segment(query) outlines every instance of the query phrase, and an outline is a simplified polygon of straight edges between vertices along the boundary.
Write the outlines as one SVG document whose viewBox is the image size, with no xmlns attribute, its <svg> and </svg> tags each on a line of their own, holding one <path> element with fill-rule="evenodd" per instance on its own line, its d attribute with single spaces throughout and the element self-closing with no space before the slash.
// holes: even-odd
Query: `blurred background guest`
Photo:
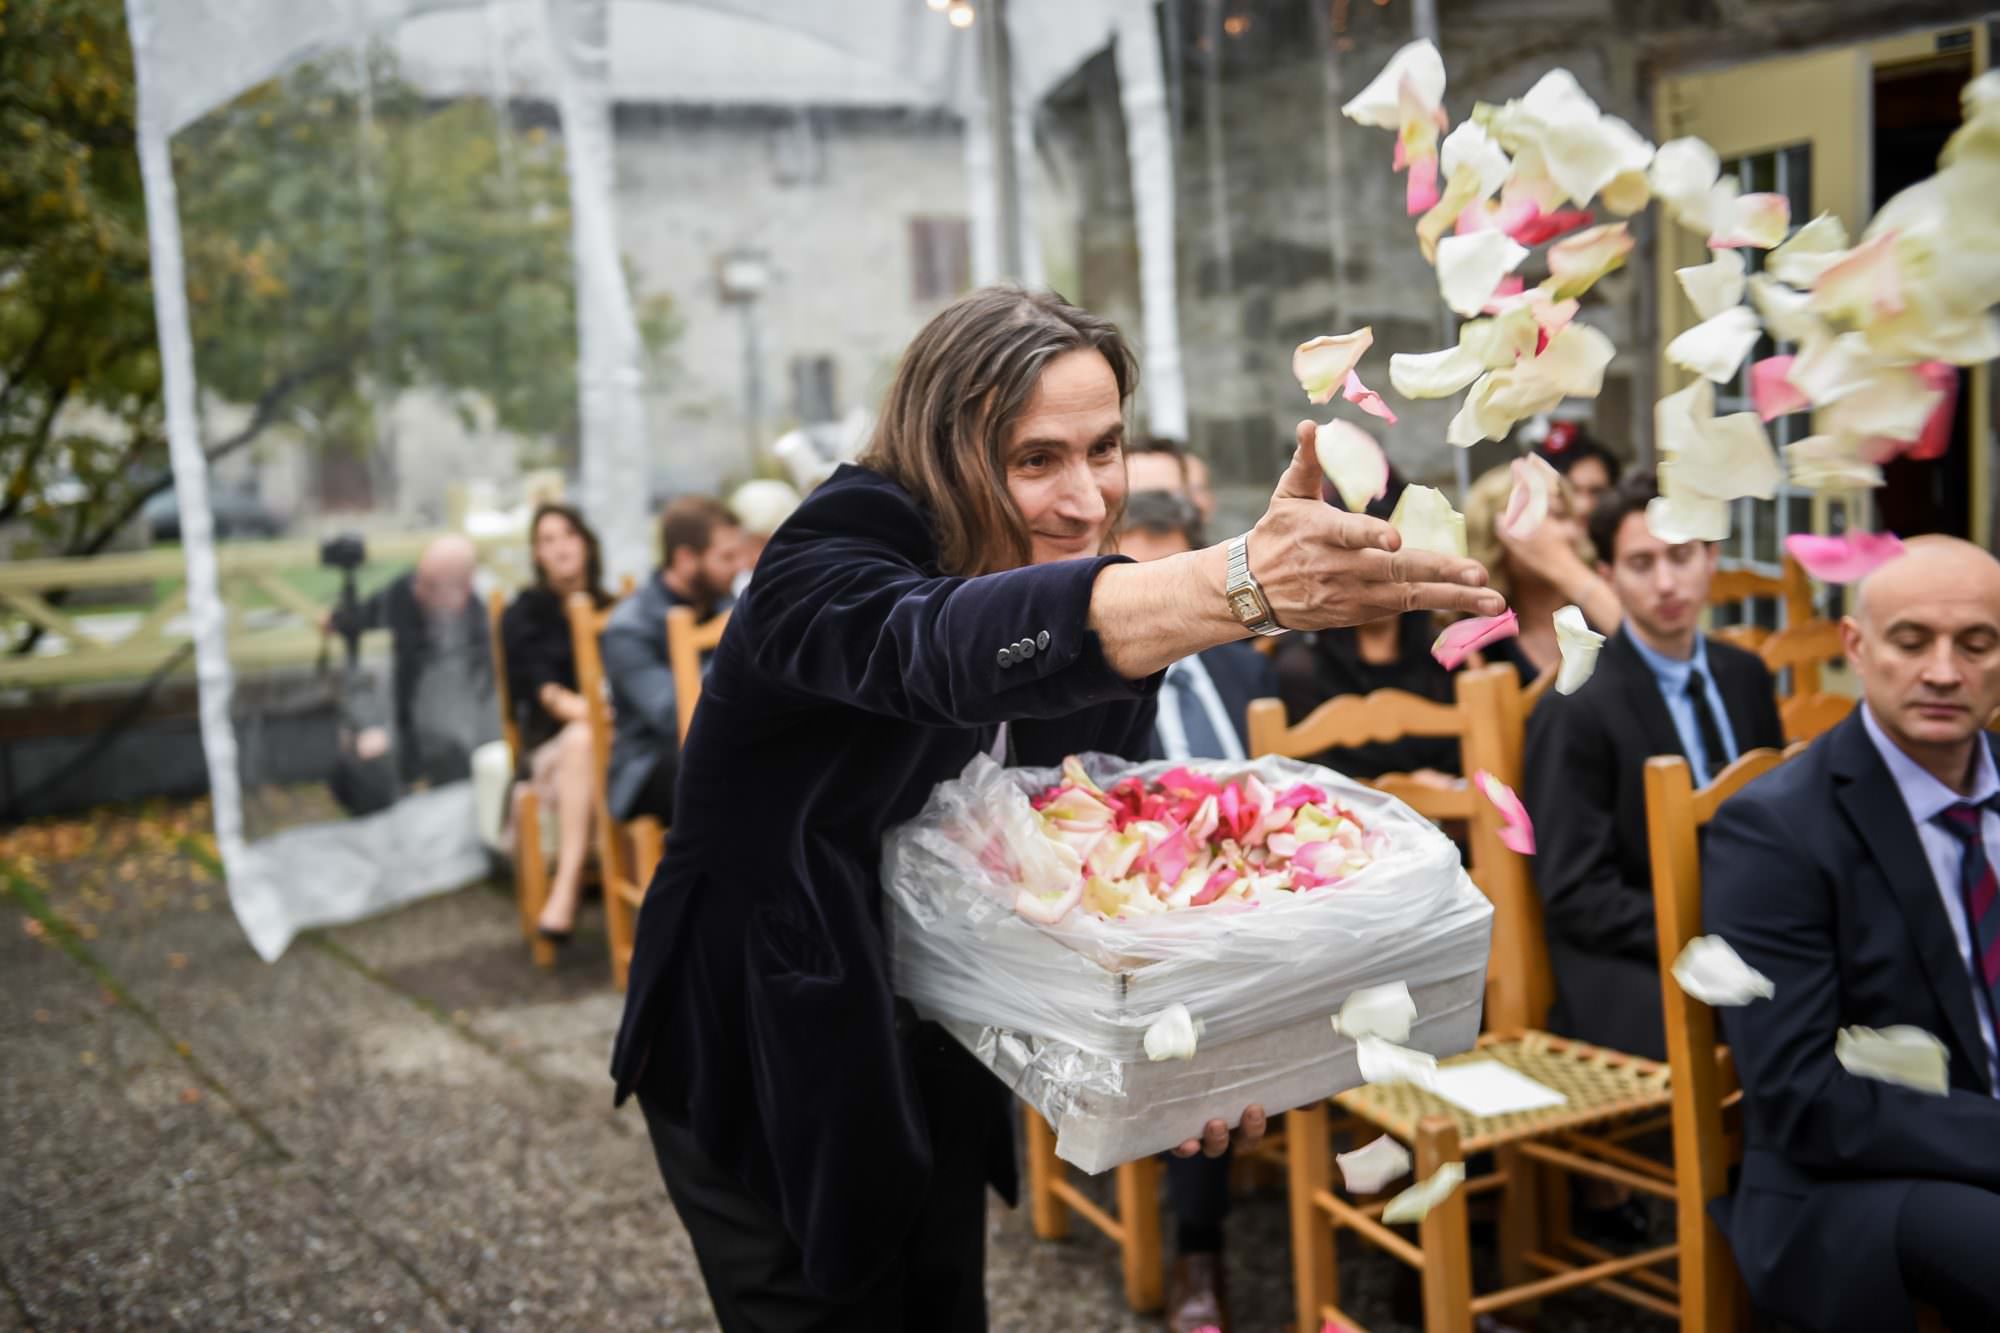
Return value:
<svg viewBox="0 0 2000 1333">
<path fill-rule="evenodd" d="M 1601 496 L 1619 481 L 1622 469 L 1618 459 L 1574 421 L 1557 420 L 1549 423 L 1533 450 L 1569 482 L 1573 507 L 1580 518 L 1587 518 Z"/>
<path fill-rule="evenodd" d="M 582 591 L 601 607 L 611 600 L 602 589 L 602 564 L 599 540 L 576 509 L 560 503 L 544 503 L 535 510 L 530 527 L 534 581 L 506 608 L 501 626 L 512 702 L 518 714 L 528 778 L 544 805 L 557 813 L 558 853 L 548 901 L 537 924 L 544 937 L 561 944 L 570 938 L 579 901 L 593 805 L 592 749 L 584 699 L 578 692 L 572 639 L 565 606 L 571 593 Z"/>
<path fill-rule="evenodd" d="M 679 748 L 677 690 L 667 651 L 665 627 L 667 611 L 678 604 L 691 607 L 698 618 L 706 621 L 728 600 L 734 580 L 747 569 L 750 545 L 731 510 L 709 496 L 685 496 L 668 504 L 660 521 L 661 567 L 612 612 L 600 641 L 615 726 L 607 789 L 610 812 L 621 821 L 648 814 L 670 824 Z"/>
<path fill-rule="evenodd" d="M 1443 622 L 1427 612 L 1410 612 L 1353 627 L 1293 634 L 1280 640 L 1275 659 L 1278 693 L 1295 724 L 1328 700 L 1344 695 L 1364 695 L 1378 689 L 1396 689 L 1448 704 L 1455 698 L 1452 676 L 1430 653 Z M 1461 764 L 1455 738 L 1407 736 L 1397 740 L 1323 751 L 1310 760 L 1353 777 L 1371 779 L 1387 773 L 1403 773 L 1434 786 L 1452 786 Z M 1365 508 L 1368 517 L 1388 520 L 1407 483 L 1392 466 L 1384 495 Z M 1328 503 L 1344 508 L 1327 486 Z"/>
<path fill-rule="evenodd" d="M 783 480 L 755 479 L 740 485 L 728 499 L 727 509 L 740 529 L 742 549 L 732 581 L 726 590 L 732 597 L 740 594 L 749 581 L 758 557 L 769 539 L 800 504 L 801 498 L 797 490 Z"/>
<path fill-rule="evenodd" d="M 1513 483 L 1511 466 L 1490 469 L 1472 484 L 1463 507 L 1468 554 L 1488 567 L 1493 587 L 1504 595 L 1519 619 L 1520 635 L 1494 643 L 1481 650 L 1486 660 L 1513 662 L 1524 685 L 1560 663 L 1552 616 L 1566 605 L 1577 605 L 1592 628 L 1607 635 L 1619 626 L 1621 613 L 1616 595 L 1593 568 L 1583 522 L 1566 481 L 1550 497 L 1546 519 L 1525 540 L 1507 536 L 1498 529 Z"/>
</svg>

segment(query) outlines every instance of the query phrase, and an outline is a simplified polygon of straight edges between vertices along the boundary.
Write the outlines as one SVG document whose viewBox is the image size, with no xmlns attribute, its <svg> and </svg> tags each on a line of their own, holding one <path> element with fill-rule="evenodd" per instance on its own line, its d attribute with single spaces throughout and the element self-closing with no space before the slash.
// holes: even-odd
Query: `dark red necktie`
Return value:
<svg viewBox="0 0 2000 1333">
<path fill-rule="evenodd" d="M 1936 817 L 1941 825 L 1956 836 L 1964 845 L 1961 876 L 1975 980 L 1983 986 L 1988 999 L 1990 1020 L 2000 1024 L 2000 880 L 1996 880 L 1996 871 L 1987 854 L 1982 827 L 1982 812 L 1990 802 L 1979 805 L 1958 802 Z"/>
</svg>

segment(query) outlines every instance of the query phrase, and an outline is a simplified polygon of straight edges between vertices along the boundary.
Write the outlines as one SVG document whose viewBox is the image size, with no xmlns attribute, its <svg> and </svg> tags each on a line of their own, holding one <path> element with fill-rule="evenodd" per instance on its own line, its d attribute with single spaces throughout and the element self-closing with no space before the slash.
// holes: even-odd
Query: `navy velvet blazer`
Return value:
<svg viewBox="0 0 2000 1333">
<path fill-rule="evenodd" d="M 640 914 L 625 1011 L 611 1066 L 620 1100 L 637 1085 L 649 1104 L 690 1127 L 706 1154 L 779 1213 L 816 1288 L 841 1295 L 874 1278 L 901 1247 L 930 1173 L 932 1134 L 990 1133 L 989 1180 L 1011 1198 L 1014 1182 L 1009 1095 L 981 1070 L 967 1104 L 926 1107 L 911 1076 L 911 1022 L 892 997 L 879 878 L 882 834 L 919 811 L 933 789 L 991 743 L 1004 720 L 1017 763 L 1052 765 L 1067 753 L 1093 750 L 1142 758 L 1149 747 L 1159 676 L 1131 682 L 1111 669 L 1086 621 L 1093 582 L 1113 556 L 1054 563 L 973 578 L 942 576 L 930 521 L 908 493 L 879 473 L 847 465 L 808 498 L 771 540 L 713 658 L 681 762 L 672 837 Z"/>
<path fill-rule="evenodd" d="M 1897 1219 L 1913 1179 L 1950 1180 L 2000 1191 L 2000 1103 L 1993 1096 L 1966 960 L 1956 945 L 1931 867 L 1893 776 L 1872 743 L 1858 709 L 1801 755 L 1754 782 L 1718 810 L 1703 847 L 1704 923 L 1775 984 L 1774 998 L 1717 1011 L 1744 1088 L 1744 1162 L 1736 1193 L 1716 1209 L 1748 1286 L 1760 1307 L 1802 1328 L 1914 1329 L 1897 1261 Z M 1842 1026 L 1886 1027 L 1913 1024 L 1937 1036 L 1948 1048 L 1949 1091 L 1937 1096 L 1849 1074 L 1835 1061 L 1835 1035 Z"/>
</svg>

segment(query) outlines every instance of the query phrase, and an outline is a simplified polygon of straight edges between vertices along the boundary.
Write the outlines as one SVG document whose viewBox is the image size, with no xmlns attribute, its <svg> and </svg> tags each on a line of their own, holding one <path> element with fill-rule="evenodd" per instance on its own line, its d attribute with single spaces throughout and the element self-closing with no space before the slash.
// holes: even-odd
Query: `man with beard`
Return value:
<svg viewBox="0 0 2000 1333">
<path fill-rule="evenodd" d="M 678 753 L 676 686 L 667 655 L 665 628 L 667 610 L 676 605 L 689 605 L 704 621 L 719 610 L 743 561 L 746 546 L 740 525 L 721 502 L 705 496 L 688 496 L 669 503 L 660 520 L 662 564 L 657 573 L 617 607 L 606 625 L 600 646 L 612 699 L 615 729 L 607 796 L 612 815 L 622 821 L 649 814 L 670 823 Z"/>
</svg>

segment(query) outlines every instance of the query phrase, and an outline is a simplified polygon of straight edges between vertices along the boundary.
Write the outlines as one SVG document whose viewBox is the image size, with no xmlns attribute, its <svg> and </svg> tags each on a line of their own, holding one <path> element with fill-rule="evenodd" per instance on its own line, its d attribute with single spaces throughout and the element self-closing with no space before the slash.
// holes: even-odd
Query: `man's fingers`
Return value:
<svg viewBox="0 0 2000 1333">
<path fill-rule="evenodd" d="M 1309 420 L 1303 420 L 1296 426 L 1297 445 L 1294 456 L 1280 480 L 1274 494 L 1274 499 L 1282 498 L 1319 500 L 1321 496 L 1321 483 L 1323 475 L 1316 454 L 1316 424 Z"/>
<path fill-rule="evenodd" d="M 1184 1158 L 1191 1158 L 1202 1150 L 1202 1141 L 1198 1139 L 1189 1139 L 1172 1149 L 1173 1156 Z"/>
<path fill-rule="evenodd" d="M 1501 615 L 1506 609 L 1505 599 L 1495 590 L 1440 583 L 1412 583 L 1403 585 L 1405 611 L 1461 612 L 1477 616 Z"/>
<path fill-rule="evenodd" d="M 1201 1149 L 1204 1155 L 1211 1158 L 1219 1157 L 1228 1149 L 1230 1137 L 1229 1128 L 1226 1122 L 1220 1119 L 1214 1119 L 1207 1122 L 1202 1135 Z"/>
<path fill-rule="evenodd" d="M 1262 1139 L 1267 1129 L 1267 1118 L 1261 1106 L 1252 1105 L 1245 1110 L 1240 1127 L 1240 1132 L 1244 1146 L 1253 1145 Z"/>
</svg>

